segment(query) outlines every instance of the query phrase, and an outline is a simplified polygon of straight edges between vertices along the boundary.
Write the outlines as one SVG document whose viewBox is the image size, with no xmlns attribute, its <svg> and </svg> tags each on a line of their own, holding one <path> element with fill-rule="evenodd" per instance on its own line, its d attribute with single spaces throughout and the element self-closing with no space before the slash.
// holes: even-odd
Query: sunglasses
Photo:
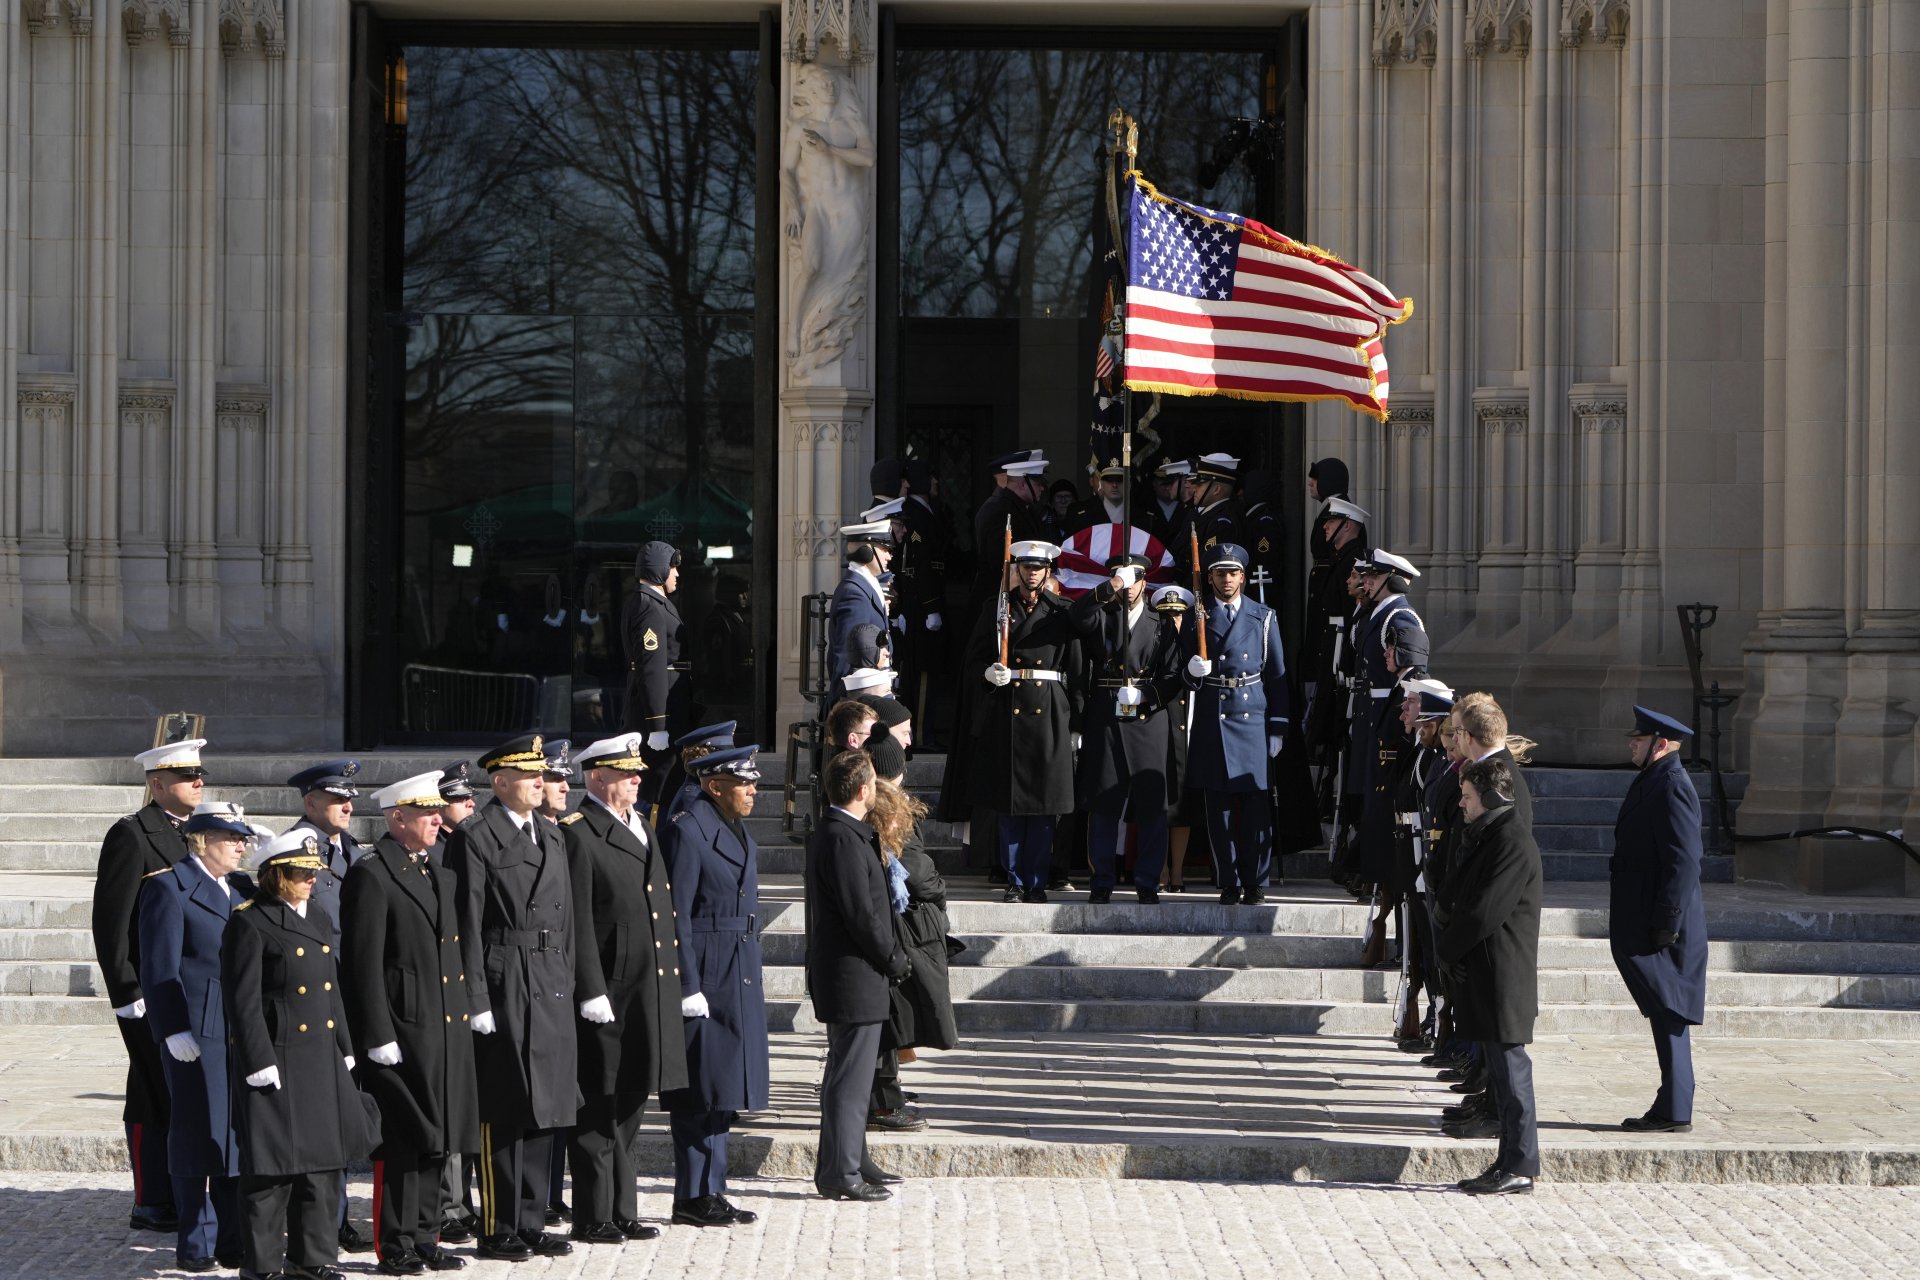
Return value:
<svg viewBox="0 0 1920 1280">
<path fill-rule="evenodd" d="M 288 878 L 296 880 L 316 880 L 319 873 L 317 869 L 311 868 L 288 868 L 283 872 Z"/>
</svg>

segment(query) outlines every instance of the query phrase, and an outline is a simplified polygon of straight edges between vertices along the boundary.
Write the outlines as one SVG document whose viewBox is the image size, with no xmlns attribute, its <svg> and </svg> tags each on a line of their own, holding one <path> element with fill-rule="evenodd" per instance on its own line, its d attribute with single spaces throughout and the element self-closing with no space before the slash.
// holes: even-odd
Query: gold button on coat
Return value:
<svg viewBox="0 0 1920 1280">
<path fill-rule="evenodd" d="M 303 995 L 307 993 L 307 988 L 303 985 L 297 987 L 297 994 Z"/>
<path fill-rule="evenodd" d="M 304 957 L 304 947 L 296 947 L 296 957 Z"/>
<path fill-rule="evenodd" d="M 303 1033 L 307 1032 L 308 1028 L 307 1024 L 301 1023 L 303 1024 L 299 1024 L 298 1030 Z"/>
</svg>

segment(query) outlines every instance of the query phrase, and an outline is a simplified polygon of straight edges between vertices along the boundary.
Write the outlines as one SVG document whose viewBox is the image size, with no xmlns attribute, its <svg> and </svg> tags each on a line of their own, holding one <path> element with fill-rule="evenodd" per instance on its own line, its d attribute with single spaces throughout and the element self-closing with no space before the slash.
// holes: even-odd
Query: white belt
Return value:
<svg viewBox="0 0 1920 1280">
<path fill-rule="evenodd" d="M 1418 812 L 1398 812 L 1396 815 L 1396 821 L 1403 824 L 1413 824 L 1417 825 L 1420 822 L 1421 816 Z"/>
<path fill-rule="evenodd" d="M 1047 682 L 1045 681 L 1059 682 L 1065 679 L 1064 673 L 1056 670 L 1013 669 L 1011 673 L 1014 679 Z"/>
<path fill-rule="evenodd" d="M 1390 686 L 1386 688 L 1369 688 L 1370 696 L 1375 699 L 1384 699 L 1391 695 L 1395 688 Z"/>
</svg>

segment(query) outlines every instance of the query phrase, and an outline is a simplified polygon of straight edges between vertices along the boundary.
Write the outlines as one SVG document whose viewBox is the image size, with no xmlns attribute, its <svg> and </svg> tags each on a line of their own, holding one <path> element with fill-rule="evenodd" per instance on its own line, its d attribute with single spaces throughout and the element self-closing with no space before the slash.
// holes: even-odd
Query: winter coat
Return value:
<svg viewBox="0 0 1920 1280">
<path fill-rule="evenodd" d="M 1512 804 L 1489 811 L 1464 831 L 1442 909 L 1438 914 L 1435 946 L 1438 959 L 1448 972 L 1448 989 L 1455 999 L 1455 1031 L 1463 1039 L 1508 1044 L 1531 1042 L 1538 1013 L 1538 947 L 1543 879 L 1540 855 L 1531 831 Z"/>
<path fill-rule="evenodd" d="M 1613 958 L 1641 1013 L 1650 1017 L 1663 1010 L 1695 1026 L 1704 1020 L 1708 942 L 1700 874 L 1702 847 L 1699 797 L 1677 752 L 1649 764 L 1631 784 L 1616 823 L 1611 869 L 1609 936 Z M 1655 949 L 1650 938 L 1655 930 L 1677 934 L 1671 946 Z"/>
</svg>

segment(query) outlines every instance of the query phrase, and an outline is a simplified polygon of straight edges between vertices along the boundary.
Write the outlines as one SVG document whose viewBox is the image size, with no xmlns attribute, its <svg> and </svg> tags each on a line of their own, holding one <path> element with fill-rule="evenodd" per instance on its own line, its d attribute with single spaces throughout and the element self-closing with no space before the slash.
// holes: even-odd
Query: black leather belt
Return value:
<svg viewBox="0 0 1920 1280">
<path fill-rule="evenodd" d="M 758 916 L 752 915 L 730 917 L 696 917 L 691 919 L 688 926 L 691 933 L 741 933 L 750 934 L 756 931 Z"/>
<path fill-rule="evenodd" d="M 1209 687 L 1226 688 L 1238 688 L 1260 683 L 1264 677 L 1258 675 L 1248 675 L 1244 676 L 1227 676 L 1219 677 L 1211 676 L 1204 678 L 1203 684 Z"/>
<path fill-rule="evenodd" d="M 553 931 L 549 929 L 531 930 L 488 929 L 483 931 L 483 942 L 488 945 L 513 946 L 540 952 L 556 951 L 561 949 L 551 944 L 550 939 Z"/>
</svg>

